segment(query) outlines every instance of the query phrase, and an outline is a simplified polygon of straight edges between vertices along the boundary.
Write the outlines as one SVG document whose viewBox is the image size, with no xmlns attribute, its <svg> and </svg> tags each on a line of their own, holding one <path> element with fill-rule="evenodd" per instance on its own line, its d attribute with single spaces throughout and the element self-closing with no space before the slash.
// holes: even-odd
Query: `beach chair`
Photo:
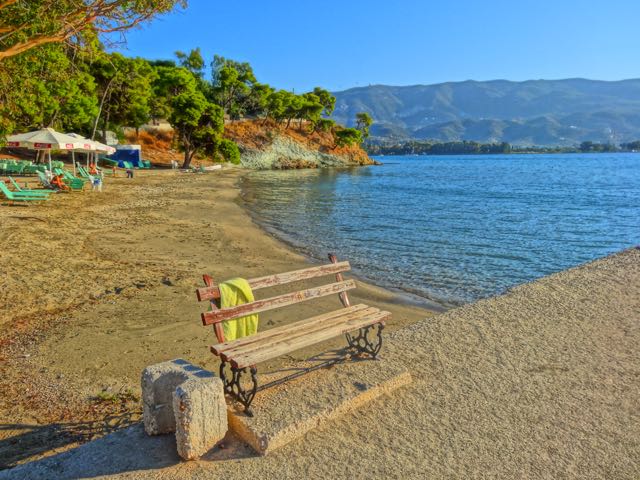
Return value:
<svg viewBox="0 0 640 480">
<path fill-rule="evenodd" d="M 7 174 L 13 174 L 18 175 L 22 174 L 23 171 L 25 167 L 25 165 L 21 163 L 15 162 L 11 162 L 13 163 L 8 164 L 8 167 L 6 171 Z"/>
<path fill-rule="evenodd" d="M 77 171 L 79 178 L 81 178 L 89 180 L 90 178 L 90 176 L 83 166 L 81 164 L 77 163 Z"/>
<path fill-rule="evenodd" d="M 48 196 L 55 192 L 44 190 L 37 190 L 25 189 L 21 188 L 17 182 L 10 176 L 8 178 L 12 184 L 16 192 L 30 194 L 33 196 Z"/>
<path fill-rule="evenodd" d="M 211 346 L 211 352 L 220 358 L 221 363 L 219 373 L 224 386 L 225 393 L 242 405 L 246 414 L 253 417 L 250 407 L 258 389 L 257 369 L 256 365 L 345 334 L 348 347 L 357 355 L 365 354 L 375 359 L 382 346 L 382 330 L 392 314 L 363 304 L 351 306 L 346 291 L 356 288 L 355 280 L 343 280 L 342 273 L 351 269 L 348 261 L 338 262 L 334 254 L 329 254 L 330 264 L 247 280 L 252 291 L 335 274 L 335 281 L 322 286 L 284 294 L 231 307 L 220 308 L 220 289 L 209 275 L 203 275 L 206 286 L 196 290 L 198 301 L 209 301 L 211 310 L 200 315 L 204 326 L 212 325 L 219 344 Z M 343 308 L 230 341 L 225 341 L 222 323 L 255 314 L 334 294 L 338 295 Z M 320 364 L 326 366 L 344 361 L 344 357 Z M 250 379 L 240 380 L 246 373 L 250 373 Z M 358 332 L 355 336 L 349 332 Z"/>
<path fill-rule="evenodd" d="M 69 172 L 61 168 L 54 168 L 53 171 L 56 175 L 62 175 L 65 183 L 73 190 L 83 190 L 85 186 L 86 181 L 82 179 L 75 176 Z"/>
<path fill-rule="evenodd" d="M 40 202 L 48 200 L 50 198 L 47 196 L 35 196 L 27 194 L 22 194 L 19 192 L 13 192 L 6 186 L 4 182 L 0 182 L 0 192 L 5 198 L 11 202 L 21 202 L 25 203 L 30 202 Z"/>
</svg>

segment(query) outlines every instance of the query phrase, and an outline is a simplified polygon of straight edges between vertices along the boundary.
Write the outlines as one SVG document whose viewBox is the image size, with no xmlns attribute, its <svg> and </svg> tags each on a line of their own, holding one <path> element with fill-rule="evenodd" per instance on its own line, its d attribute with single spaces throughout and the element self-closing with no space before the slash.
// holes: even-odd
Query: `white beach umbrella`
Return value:
<svg viewBox="0 0 640 480">
<path fill-rule="evenodd" d="M 86 147 L 87 143 L 91 147 L 90 149 L 86 148 L 80 150 L 75 150 L 88 153 L 87 158 L 87 169 L 89 162 L 89 154 L 95 155 L 95 160 L 97 165 L 97 153 L 105 153 L 109 155 L 115 152 L 117 150 L 112 147 L 102 143 L 95 140 L 88 139 L 78 134 L 74 133 L 67 134 L 73 137 L 84 143 Z"/>
<path fill-rule="evenodd" d="M 96 152 L 100 152 L 105 154 L 110 155 L 116 152 L 116 149 L 113 147 L 100 142 L 94 141 L 96 145 Z M 98 157 L 97 153 L 95 154 L 96 166 L 98 163 Z"/>
<path fill-rule="evenodd" d="M 46 128 L 36 131 L 14 135 L 7 137 L 7 147 L 23 147 L 48 153 L 50 171 L 52 169 L 51 150 L 61 150 L 72 151 L 83 147 L 83 143 L 73 137 L 63 133 L 57 132 L 51 128 Z"/>
<path fill-rule="evenodd" d="M 79 148 L 72 151 L 72 160 L 73 164 L 74 174 L 76 173 L 76 167 L 74 153 L 75 152 L 87 153 L 87 167 L 88 169 L 89 160 L 90 156 L 97 150 L 96 142 L 86 138 L 78 134 L 74 133 L 69 133 L 68 136 L 75 138 L 80 145 Z"/>
</svg>

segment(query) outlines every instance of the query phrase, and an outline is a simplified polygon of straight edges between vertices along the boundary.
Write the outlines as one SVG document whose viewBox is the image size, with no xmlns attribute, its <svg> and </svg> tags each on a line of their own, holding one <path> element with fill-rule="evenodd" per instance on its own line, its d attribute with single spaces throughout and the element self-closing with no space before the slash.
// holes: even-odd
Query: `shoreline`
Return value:
<svg viewBox="0 0 640 480">
<path fill-rule="evenodd" d="M 210 329 L 202 327 L 198 314 L 206 308 L 197 302 L 193 291 L 202 284 L 201 275 L 207 271 L 217 280 L 237 275 L 248 278 L 309 267 L 309 260 L 256 225 L 247 210 L 241 205 L 239 180 L 245 172 L 234 168 L 201 175 L 163 171 L 141 172 L 132 180 L 121 178 L 109 179 L 102 194 L 92 193 L 61 195 L 39 208 L 1 208 L 0 220 L 6 227 L 0 234 L 6 253 L 0 261 L 0 303 L 9 306 L 0 312 L 0 389 L 7 393 L 0 398 L 0 416 L 15 427 L 0 431 L 0 465 L 6 467 L 51 454 L 78 444 L 40 426 L 73 422 L 98 435 L 119 427 L 104 427 L 104 418 L 126 418 L 128 423 L 139 419 L 139 373 L 149 364 L 180 357 L 214 371 L 218 364 L 207 348 L 215 339 Z M 428 317 L 434 312 L 402 302 L 397 294 L 359 280 L 357 289 L 350 294 L 353 303 L 364 303 L 391 311 L 394 319 L 387 324 L 390 332 Z M 265 329 L 340 307 L 338 298 L 328 297 L 260 317 Z M 265 364 L 265 371 L 341 345 L 340 338 Z M 19 451 L 8 443 L 11 437 L 22 438 Z"/>
</svg>

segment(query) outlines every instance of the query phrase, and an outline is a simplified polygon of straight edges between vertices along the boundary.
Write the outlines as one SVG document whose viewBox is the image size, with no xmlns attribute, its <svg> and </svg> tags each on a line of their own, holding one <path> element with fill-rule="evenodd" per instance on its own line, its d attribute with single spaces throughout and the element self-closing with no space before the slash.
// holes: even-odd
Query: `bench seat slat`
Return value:
<svg viewBox="0 0 640 480">
<path fill-rule="evenodd" d="M 261 342 L 274 337 L 289 334 L 292 325 L 288 324 L 259 332 L 253 335 L 244 337 L 231 341 L 217 344 L 211 347 L 214 354 L 218 355 L 227 353 L 257 342 Z M 336 311 L 328 312 L 297 322 L 297 325 L 301 327 L 315 322 L 328 320 L 339 316 L 369 308 L 367 305 L 359 304 L 352 307 L 341 309 Z"/>
<path fill-rule="evenodd" d="M 200 314 L 204 325 L 210 325 L 224 321 L 229 320 L 286 306 L 316 298 L 322 297 L 350 290 L 356 288 L 355 280 L 348 280 L 295 292 L 289 293 L 228 308 L 215 310 Z"/>
<path fill-rule="evenodd" d="M 344 324 L 350 321 L 374 315 L 380 312 L 378 308 L 371 307 L 348 312 L 342 311 L 336 311 L 334 316 L 329 318 L 322 318 L 314 317 L 313 321 L 309 322 L 305 321 L 297 322 L 292 326 L 276 335 L 261 339 L 256 342 L 243 345 L 225 351 L 220 355 L 224 360 L 236 358 L 235 357 L 248 355 L 257 350 L 265 349 L 284 341 L 293 341 L 295 338 L 303 336 L 312 336 L 317 332 L 340 324 Z"/>
<path fill-rule="evenodd" d="M 350 270 L 350 265 L 348 261 L 344 261 L 335 263 L 293 271 L 271 275 L 249 279 L 248 282 L 253 291 L 260 289 L 314 278 L 343 272 Z M 220 292 L 218 286 L 216 286 L 198 288 L 196 292 L 199 301 L 218 299 L 220 298 Z"/>
<path fill-rule="evenodd" d="M 256 364 L 288 353 L 336 337 L 354 330 L 378 323 L 383 323 L 391 314 L 385 311 L 379 311 L 378 313 L 364 317 L 346 321 L 315 332 L 309 335 L 304 335 L 290 339 L 285 339 L 268 347 L 250 352 L 246 355 L 235 356 L 230 359 L 231 363 L 238 368 L 242 368 Z M 294 332 L 297 324 L 291 324 L 292 330 Z"/>
</svg>

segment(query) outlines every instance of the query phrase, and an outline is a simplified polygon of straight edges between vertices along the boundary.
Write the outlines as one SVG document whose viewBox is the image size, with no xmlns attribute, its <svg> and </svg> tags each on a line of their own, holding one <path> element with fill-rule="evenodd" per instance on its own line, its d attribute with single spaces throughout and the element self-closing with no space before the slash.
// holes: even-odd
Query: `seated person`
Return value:
<svg viewBox="0 0 640 480">
<path fill-rule="evenodd" d="M 56 189 L 62 191 L 69 190 L 69 187 L 64 183 L 62 174 L 60 174 L 54 176 L 51 181 L 51 185 Z"/>
</svg>

